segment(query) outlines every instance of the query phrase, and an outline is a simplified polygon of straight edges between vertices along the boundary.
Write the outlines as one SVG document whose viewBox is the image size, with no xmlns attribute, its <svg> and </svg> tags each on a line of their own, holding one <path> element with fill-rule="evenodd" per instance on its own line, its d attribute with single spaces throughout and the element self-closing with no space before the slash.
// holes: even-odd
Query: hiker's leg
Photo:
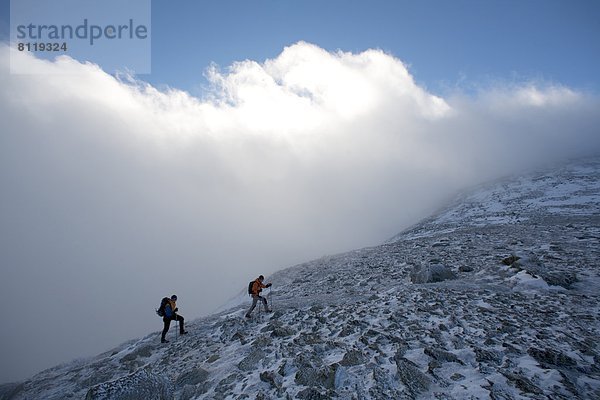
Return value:
<svg viewBox="0 0 600 400">
<path fill-rule="evenodd" d="M 184 317 L 180 316 L 182 315 L 177 315 L 176 318 L 178 322 L 179 320 L 179 330 L 183 335 L 184 329 Z"/>
<path fill-rule="evenodd" d="M 250 315 L 256 306 L 256 305 L 258 301 L 258 296 L 253 295 L 253 301 L 252 305 L 246 314 L 248 316 Z"/>
<path fill-rule="evenodd" d="M 261 296 L 260 297 L 260 298 L 263 303 L 264 308 L 265 312 L 268 312 L 269 311 L 266 298 Z"/>
<path fill-rule="evenodd" d="M 161 341 L 164 341 L 170 326 L 171 320 L 170 318 L 165 317 L 163 318 L 164 326 L 161 337 Z"/>
</svg>

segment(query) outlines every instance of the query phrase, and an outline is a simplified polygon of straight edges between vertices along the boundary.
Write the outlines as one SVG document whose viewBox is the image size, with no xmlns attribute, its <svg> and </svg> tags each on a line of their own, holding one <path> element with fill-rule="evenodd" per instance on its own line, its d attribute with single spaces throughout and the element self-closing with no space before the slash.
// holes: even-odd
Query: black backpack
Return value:
<svg viewBox="0 0 600 400">
<path fill-rule="evenodd" d="M 248 294 L 251 295 L 253 294 L 252 291 L 255 280 L 254 280 L 250 282 L 248 286 Z"/>
<path fill-rule="evenodd" d="M 161 301 L 159 308 L 156 311 L 157 315 L 161 317 L 164 317 L 165 315 L 165 307 L 169 300 L 168 297 L 164 297 Z"/>
</svg>

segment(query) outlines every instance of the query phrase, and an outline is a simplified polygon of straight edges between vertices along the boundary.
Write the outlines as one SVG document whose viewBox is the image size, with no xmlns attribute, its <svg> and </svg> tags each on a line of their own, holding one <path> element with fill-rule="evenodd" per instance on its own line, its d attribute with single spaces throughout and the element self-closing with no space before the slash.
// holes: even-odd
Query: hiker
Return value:
<svg viewBox="0 0 600 400">
<path fill-rule="evenodd" d="M 169 298 L 165 298 L 166 301 L 164 307 L 164 314 L 163 318 L 164 326 L 161 337 L 161 343 L 168 343 L 168 340 L 165 338 L 170 326 L 172 320 L 179 321 L 179 331 L 181 335 L 187 334 L 188 332 L 184 330 L 184 318 L 176 313 L 178 309 L 176 305 L 177 297 L 176 295 L 172 295 L 170 299 Z"/>
<path fill-rule="evenodd" d="M 246 318 L 250 318 L 250 315 L 256 306 L 258 301 L 261 300 L 263 304 L 265 312 L 268 313 L 272 311 L 268 307 L 266 298 L 260 296 L 260 292 L 261 292 L 263 288 L 268 288 L 272 286 L 273 283 L 263 284 L 264 276 L 260 275 L 257 279 L 253 281 L 251 287 L 249 291 L 252 297 L 253 301 L 251 308 L 248 311 L 245 316 Z"/>
</svg>

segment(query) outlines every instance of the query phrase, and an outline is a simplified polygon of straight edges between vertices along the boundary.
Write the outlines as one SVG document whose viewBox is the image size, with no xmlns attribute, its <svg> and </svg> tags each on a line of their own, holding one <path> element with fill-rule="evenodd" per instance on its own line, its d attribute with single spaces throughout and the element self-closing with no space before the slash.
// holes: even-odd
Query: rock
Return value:
<svg viewBox="0 0 600 400">
<path fill-rule="evenodd" d="M 576 274 L 572 272 L 563 271 L 561 272 L 541 273 L 542 277 L 549 285 L 554 286 L 559 286 L 569 290 L 573 287 L 571 286 L 578 281 Z"/>
<path fill-rule="evenodd" d="M 400 380 L 410 393 L 414 397 L 427 391 L 428 391 L 431 382 L 428 376 L 421 372 L 417 365 L 405 358 L 401 357 L 395 357 L 395 360 Z"/>
<path fill-rule="evenodd" d="M 459 373 L 454 373 L 451 377 L 450 375 L 450 379 L 454 381 L 461 381 L 465 379 L 465 376 Z"/>
<path fill-rule="evenodd" d="M 496 329 L 500 333 L 506 333 L 511 334 L 519 331 L 519 327 L 512 322 L 508 321 L 501 321 L 501 326 Z"/>
<path fill-rule="evenodd" d="M 309 310 L 312 312 L 316 313 L 320 313 L 323 309 L 323 307 L 318 305 L 312 305 Z"/>
<path fill-rule="evenodd" d="M 440 264 L 435 264 L 428 266 L 422 266 L 414 267 L 410 274 L 411 282 L 415 284 L 431 283 L 440 282 L 447 280 L 456 279 L 457 275 L 447 266 Z"/>
<path fill-rule="evenodd" d="M 514 255 L 510 255 L 512 256 L 507 257 L 502 260 L 502 264 L 509 266 L 513 265 L 515 263 L 519 260 L 520 260 L 520 257 Z"/>
<path fill-rule="evenodd" d="M 22 383 L 7 383 L 5 384 L 0 384 L 0 399 L 4 400 L 4 399 L 8 400 L 14 398 L 20 392 L 24 389 L 24 384 Z"/>
<path fill-rule="evenodd" d="M 349 325 L 345 325 L 342 329 L 338 335 L 338 337 L 346 337 L 352 334 L 356 331 L 356 328 L 353 326 Z"/>
<path fill-rule="evenodd" d="M 454 362 L 463 365 L 465 364 L 455 355 L 449 352 L 440 349 L 430 348 L 428 347 L 424 349 L 424 353 L 437 361 L 442 362 Z"/>
<path fill-rule="evenodd" d="M 220 359 L 220 356 L 217 354 L 213 354 L 205 361 L 208 363 L 213 363 Z"/>
<path fill-rule="evenodd" d="M 400 339 L 400 341 L 396 342 L 396 352 L 394 356 L 396 358 L 400 358 L 404 356 L 407 351 L 408 351 L 409 347 L 408 343 L 405 342 Z"/>
<path fill-rule="evenodd" d="M 323 366 L 318 368 L 312 367 L 302 367 L 296 372 L 295 381 L 298 384 L 310 387 L 322 387 L 328 389 L 335 389 L 335 376 L 338 368 L 338 364 L 333 364 L 329 366 Z"/>
<path fill-rule="evenodd" d="M 294 372 L 295 372 L 295 370 L 294 366 L 285 359 L 284 359 L 277 371 L 279 375 L 283 376 L 284 377 L 289 375 Z"/>
<path fill-rule="evenodd" d="M 285 327 L 281 325 L 282 324 L 276 321 L 273 321 L 261 330 L 261 332 L 271 332 L 271 337 L 283 338 L 294 335 L 296 332 L 295 330 L 289 327 Z"/>
<path fill-rule="evenodd" d="M 211 383 L 209 380 L 198 385 L 184 385 L 182 389 L 179 394 L 178 400 L 190 400 L 202 395 L 206 393 L 210 389 Z"/>
<path fill-rule="evenodd" d="M 364 399 L 368 398 L 377 399 L 395 399 L 402 398 L 400 393 L 397 389 L 398 385 L 394 376 L 385 368 L 376 367 L 372 370 L 372 374 L 375 385 L 369 388 L 369 396 L 364 395 L 362 396 L 357 395 L 356 399 Z"/>
<path fill-rule="evenodd" d="M 441 367 L 441 365 L 438 361 L 434 360 L 433 360 L 428 363 L 428 373 L 433 374 L 435 369 Z"/>
<path fill-rule="evenodd" d="M 560 382 L 564 385 L 567 390 L 574 395 L 575 395 L 575 398 L 580 397 L 579 394 L 576 383 L 576 379 L 575 378 L 575 382 L 566 374 L 562 371 L 559 371 L 561 378 Z"/>
<path fill-rule="evenodd" d="M 218 383 L 214 389 L 216 399 L 224 399 L 228 397 L 231 392 L 232 388 L 234 387 L 236 382 L 240 380 L 242 376 L 238 373 L 233 373 L 228 376 L 220 381 Z"/>
<path fill-rule="evenodd" d="M 320 366 L 324 365 L 323 361 L 316 353 L 312 352 L 303 352 L 296 355 L 293 362 L 297 368 L 307 367 Z"/>
<path fill-rule="evenodd" d="M 209 375 L 209 372 L 199 367 L 190 370 L 179 375 L 176 380 L 176 385 L 178 386 L 193 385 L 197 385 L 206 381 Z"/>
<path fill-rule="evenodd" d="M 330 397 L 324 394 L 323 394 L 314 388 L 311 387 L 303 390 L 298 393 L 296 397 L 300 399 L 309 400 L 325 400 L 330 399 Z"/>
<path fill-rule="evenodd" d="M 430 278 L 430 282 L 438 282 L 455 279 L 457 278 L 456 274 L 452 271 L 450 267 L 441 264 L 437 264 L 430 267 L 430 272 L 431 276 Z"/>
<path fill-rule="evenodd" d="M 267 336 L 262 335 L 258 337 L 251 343 L 252 348 L 253 347 L 260 348 L 264 348 L 270 346 L 272 343 L 272 339 Z"/>
<path fill-rule="evenodd" d="M 244 335 L 240 332 L 238 331 L 233 334 L 230 340 L 232 341 L 239 340 L 241 345 L 245 345 L 247 342 L 245 339 Z"/>
<path fill-rule="evenodd" d="M 243 371 L 250 371 L 255 370 L 257 366 L 259 361 L 263 359 L 265 355 L 265 353 L 262 349 L 258 348 L 253 348 L 249 354 L 238 364 L 238 368 Z"/>
<path fill-rule="evenodd" d="M 476 360 L 477 362 L 481 362 L 496 365 L 500 365 L 502 361 L 502 357 L 503 357 L 501 353 L 496 351 L 492 351 L 476 347 L 474 349 Z"/>
<path fill-rule="evenodd" d="M 460 266 L 459 268 L 459 272 L 471 272 L 475 270 L 472 267 L 468 266 Z"/>
<path fill-rule="evenodd" d="M 106 370 L 93 368 L 92 373 L 83 379 L 79 383 L 80 388 L 89 388 L 97 385 L 114 379 L 114 375 L 109 371 Z M 137 369 L 132 370 L 136 371 Z"/>
<path fill-rule="evenodd" d="M 197 396 L 196 388 L 195 386 L 187 385 L 186 384 L 181 391 L 179 399 L 182 400 L 189 400 Z"/>
<path fill-rule="evenodd" d="M 320 337 L 318 333 L 300 333 L 298 337 L 294 339 L 294 343 L 295 343 L 302 346 L 305 345 L 313 345 L 322 344 L 324 340 Z"/>
<path fill-rule="evenodd" d="M 273 371 L 264 371 L 260 373 L 260 380 L 264 382 L 268 383 L 275 389 L 281 389 L 283 381 L 282 376 L 278 374 Z"/>
<path fill-rule="evenodd" d="M 340 363 L 343 366 L 351 366 L 363 364 L 365 362 L 365 358 L 363 354 L 363 353 L 358 350 L 349 350 L 344 356 Z"/>
<path fill-rule="evenodd" d="M 543 390 L 538 387 L 531 382 L 527 377 L 519 375 L 506 371 L 500 370 L 499 372 L 506 377 L 509 382 L 511 382 L 520 390 L 527 393 L 538 394 L 540 395 L 543 394 Z"/>
<path fill-rule="evenodd" d="M 149 345 L 145 345 L 138 348 L 124 356 L 121 360 L 124 362 L 130 362 L 136 360 L 136 359 L 141 357 L 142 358 L 150 357 L 152 355 L 152 351 L 154 347 L 154 346 Z"/>
<path fill-rule="evenodd" d="M 550 369 L 550 368 L 555 367 L 569 368 L 577 365 L 577 362 L 575 360 L 559 351 L 551 349 L 546 349 L 542 350 L 534 347 L 532 347 L 527 350 L 527 353 L 537 361 L 542 367 Z"/>
<path fill-rule="evenodd" d="M 112 381 L 103 383 L 93 387 L 87 391 L 86 400 L 134 400 L 138 399 L 153 400 L 166 400 L 173 399 L 173 389 L 167 380 L 161 376 L 152 373 L 144 369 L 141 369 L 132 374 L 120 378 Z"/>
<path fill-rule="evenodd" d="M 289 327 L 283 327 L 277 326 L 279 327 L 275 327 L 272 331 L 271 336 L 277 338 L 283 338 L 291 336 L 297 333 L 296 332 L 295 330 Z"/>
<path fill-rule="evenodd" d="M 219 339 L 222 341 L 231 341 L 238 340 L 243 341 L 244 339 L 242 333 L 244 329 L 241 322 L 236 319 L 228 319 L 221 322 L 217 325 L 221 327 L 221 334 Z"/>
</svg>

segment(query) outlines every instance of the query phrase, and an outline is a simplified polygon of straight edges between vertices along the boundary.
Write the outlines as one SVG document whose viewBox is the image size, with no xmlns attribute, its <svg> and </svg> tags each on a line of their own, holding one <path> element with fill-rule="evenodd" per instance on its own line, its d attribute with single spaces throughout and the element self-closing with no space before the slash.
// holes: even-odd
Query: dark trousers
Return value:
<svg viewBox="0 0 600 400">
<path fill-rule="evenodd" d="M 184 330 L 184 318 L 181 316 L 176 314 L 170 317 L 163 317 L 164 327 L 162 333 L 161 339 L 164 340 L 168 331 L 170 327 L 170 324 L 172 320 L 179 321 L 179 329 L 181 334 L 183 334 Z"/>
<path fill-rule="evenodd" d="M 256 306 L 259 300 L 260 301 L 263 303 L 263 304 L 265 312 L 268 312 L 267 300 L 263 297 L 259 295 L 253 295 L 252 298 L 253 298 L 253 302 L 251 307 L 250 308 L 247 312 L 246 315 L 250 315 Z"/>
</svg>

